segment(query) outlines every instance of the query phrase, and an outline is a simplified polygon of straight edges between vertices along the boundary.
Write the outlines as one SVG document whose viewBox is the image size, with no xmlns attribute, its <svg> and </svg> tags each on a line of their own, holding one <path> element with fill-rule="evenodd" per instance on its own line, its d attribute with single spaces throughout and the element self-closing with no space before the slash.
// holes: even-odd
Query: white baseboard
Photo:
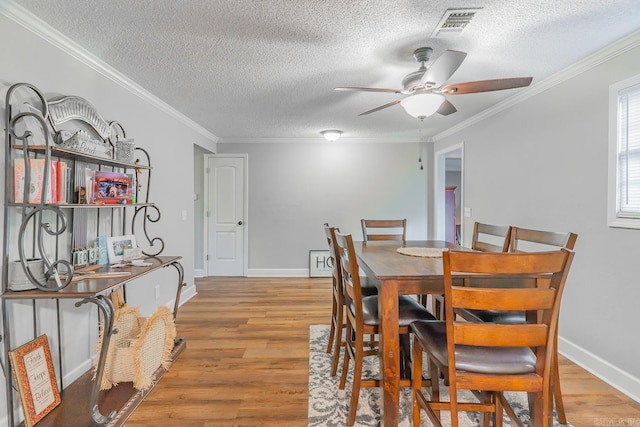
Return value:
<svg viewBox="0 0 640 427">
<path fill-rule="evenodd" d="M 640 379 L 635 377 L 628 372 L 624 371 L 605 360 L 583 348 L 559 336 L 558 341 L 558 352 L 564 356 L 618 390 L 637 402 L 640 402 Z"/>
<path fill-rule="evenodd" d="M 194 277 L 196 278 L 200 278 L 205 277 L 205 270 L 203 269 L 195 269 L 194 272 Z"/>
<path fill-rule="evenodd" d="M 309 269 L 249 269 L 247 272 L 247 277 L 309 277 Z"/>
</svg>

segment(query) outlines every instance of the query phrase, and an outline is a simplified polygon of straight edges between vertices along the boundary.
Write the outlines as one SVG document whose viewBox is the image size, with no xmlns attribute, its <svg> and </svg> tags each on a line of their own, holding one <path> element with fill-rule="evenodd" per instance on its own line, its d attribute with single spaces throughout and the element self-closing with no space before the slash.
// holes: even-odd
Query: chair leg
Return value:
<svg viewBox="0 0 640 427">
<path fill-rule="evenodd" d="M 457 386 L 455 381 L 450 381 L 449 388 L 450 411 L 451 415 L 451 427 L 458 427 L 459 425 L 458 407 L 457 394 Z"/>
<path fill-rule="evenodd" d="M 565 410 L 562 395 L 560 383 L 559 364 L 559 358 L 557 349 L 554 354 L 554 359 L 552 363 L 553 375 L 552 379 L 553 381 L 553 395 L 557 412 L 558 418 L 560 424 L 567 424 L 567 422 Z"/>
<path fill-rule="evenodd" d="M 354 362 L 353 381 L 351 391 L 351 396 L 350 405 L 347 423 L 348 426 L 352 426 L 355 424 L 355 420 L 357 413 L 362 377 L 364 344 L 363 336 L 359 333 L 356 337 L 354 356 Z"/>
<path fill-rule="evenodd" d="M 495 419 L 494 424 L 495 427 L 502 427 L 503 425 L 503 410 L 500 399 L 499 398 L 499 393 L 495 392 L 497 393 L 493 393 L 492 398 L 494 401 L 495 408 L 494 419 Z"/>
<path fill-rule="evenodd" d="M 483 425 L 487 427 L 491 424 L 490 423 L 491 419 L 495 419 L 495 412 L 493 418 L 491 413 L 489 412 L 483 412 Z M 493 396 L 491 393 L 483 392 L 485 393 L 480 393 L 481 401 L 484 401 L 484 403 L 492 403 L 491 400 Z"/>
<path fill-rule="evenodd" d="M 400 337 L 401 349 L 400 347 L 401 363 L 401 378 L 411 378 L 411 351 L 410 334 L 401 334 Z"/>
<path fill-rule="evenodd" d="M 334 332 L 335 336 L 335 341 L 332 359 L 331 375 L 332 377 L 336 375 L 339 361 L 340 349 L 343 343 L 342 339 L 344 326 L 343 323 L 343 315 L 344 307 L 338 307 L 337 310 L 336 320 L 336 324 Z"/>
<path fill-rule="evenodd" d="M 432 394 L 431 399 L 435 402 L 440 402 L 439 386 L 440 374 L 439 370 L 436 364 L 430 359 L 429 370 L 431 381 L 431 390 Z M 434 411 L 437 419 L 440 420 L 440 411 Z"/>
<path fill-rule="evenodd" d="M 343 366 L 339 386 L 339 390 L 344 390 L 349 367 L 350 353 L 349 349 L 352 348 L 352 334 L 351 325 L 348 323 L 346 327 L 345 333 L 345 337 L 346 343 L 345 341 L 344 349 Z"/>
<path fill-rule="evenodd" d="M 534 395 L 533 402 L 533 411 L 531 411 L 532 417 L 533 422 L 532 427 L 540 427 L 545 426 L 547 422 L 543 419 L 544 413 L 543 409 L 544 405 L 543 400 L 543 393 L 540 392 L 536 393 L 530 393 Z"/>
<path fill-rule="evenodd" d="M 337 313 L 336 306 L 337 304 L 335 298 L 333 298 L 332 307 L 331 321 L 327 347 L 326 349 L 326 353 L 331 353 L 331 352 L 333 345 L 334 337 L 336 333 L 335 329 L 336 327 L 336 321 Z"/>
<path fill-rule="evenodd" d="M 422 384 L 422 348 L 417 339 L 414 339 L 412 369 L 412 410 L 413 426 L 420 426 L 420 414 L 421 408 L 417 399 L 417 394 L 421 392 Z"/>
</svg>

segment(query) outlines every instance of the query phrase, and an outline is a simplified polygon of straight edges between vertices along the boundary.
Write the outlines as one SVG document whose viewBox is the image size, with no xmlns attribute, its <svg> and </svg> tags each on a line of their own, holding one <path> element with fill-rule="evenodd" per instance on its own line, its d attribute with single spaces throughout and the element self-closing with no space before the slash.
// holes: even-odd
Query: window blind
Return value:
<svg viewBox="0 0 640 427">
<path fill-rule="evenodd" d="M 640 218 L 640 84 L 619 91 L 619 98 L 618 121 L 619 125 L 618 134 L 618 207 L 617 217 Z"/>
</svg>

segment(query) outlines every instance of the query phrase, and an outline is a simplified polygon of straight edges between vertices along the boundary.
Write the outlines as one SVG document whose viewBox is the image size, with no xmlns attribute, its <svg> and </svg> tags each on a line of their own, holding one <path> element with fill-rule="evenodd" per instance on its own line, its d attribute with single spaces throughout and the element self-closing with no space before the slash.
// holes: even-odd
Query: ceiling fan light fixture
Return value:
<svg viewBox="0 0 640 427">
<path fill-rule="evenodd" d="M 339 130 L 324 130 L 320 132 L 324 137 L 327 141 L 331 141 L 331 142 L 335 141 L 339 139 L 343 132 Z"/>
<path fill-rule="evenodd" d="M 401 105 L 409 115 L 418 118 L 428 117 L 436 113 L 445 100 L 444 96 L 440 94 L 430 93 L 424 93 L 422 94 L 417 94 L 406 97 L 400 102 Z"/>
</svg>

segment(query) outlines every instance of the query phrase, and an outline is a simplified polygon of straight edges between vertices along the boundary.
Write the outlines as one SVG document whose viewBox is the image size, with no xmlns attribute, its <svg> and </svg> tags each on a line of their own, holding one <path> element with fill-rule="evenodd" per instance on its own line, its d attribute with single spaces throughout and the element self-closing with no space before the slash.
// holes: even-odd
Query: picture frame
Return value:
<svg viewBox="0 0 640 427">
<path fill-rule="evenodd" d="M 115 236 L 107 237 L 107 250 L 109 263 L 112 264 L 118 263 L 124 261 L 125 249 L 132 249 L 137 248 L 136 240 L 134 235 L 124 235 L 122 236 Z"/>
<path fill-rule="evenodd" d="M 92 204 L 132 204 L 133 198 L 133 174 L 128 174 L 115 172 L 95 171 L 93 177 L 93 193 Z"/>
<path fill-rule="evenodd" d="M 329 250 L 309 250 L 309 277 L 331 277 L 333 273 L 333 268 L 332 261 Z"/>
<path fill-rule="evenodd" d="M 26 427 L 30 427 L 38 422 L 61 403 L 61 399 L 56 378 L 47 335 L 43 334 L 31 341 L 9 352 L 9 357 L 16 380 L 24 414 Z"/>
</svg>

